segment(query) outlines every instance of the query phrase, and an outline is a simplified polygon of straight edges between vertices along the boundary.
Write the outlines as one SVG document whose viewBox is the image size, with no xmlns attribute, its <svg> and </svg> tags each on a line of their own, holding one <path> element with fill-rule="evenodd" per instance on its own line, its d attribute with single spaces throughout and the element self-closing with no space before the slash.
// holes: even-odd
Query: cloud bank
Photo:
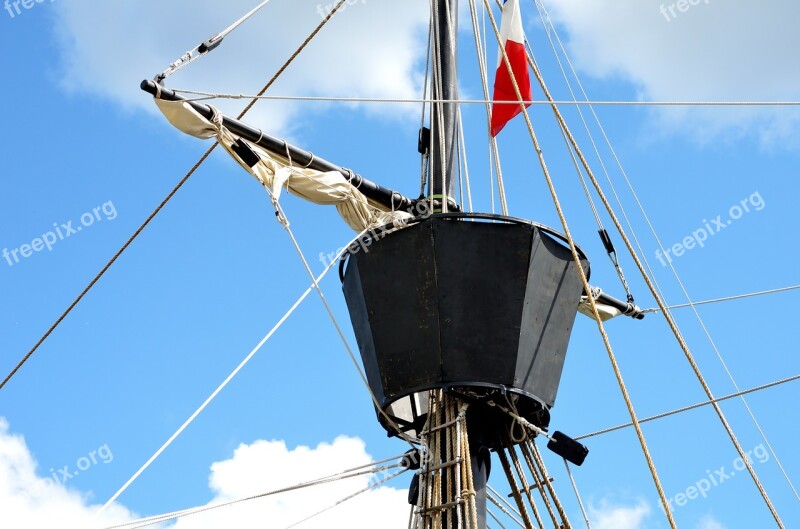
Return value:
<svg viewBox="0 0 800 529">
<path fill-rule="evenodd" d="M 112 506 L 98 518 L 94 517 L 105 498 L 96 498 L 91 491 L 78 491 L 49 477 L 50 473 L 39 468 L 23 437 L 10 431 L 7 421 L 0 417 L 0 503 L 3 507 L 3 526 L 18 528 L 36 528 L 52 526 L 53 520 L 58 520 L 58 527 L 69 529 L 101 529 L 140 518 L 120 504 Z M 229 459 L 213 463 L 210 468 L 209 486 L 214 495 L 208 506 L 267 492 L 340 472 L 372 461 L 360 439 L 342 436 L 329 443 L 322 443 L 315 447 L 299 446 L 290 450 L 283 441 L 260 441 L 240 445 Z M 385 476 L 382 472 L 375 477 L 366 475 L 265 498 L 199 514 L 158 526 L 164 529 L 197 529 L 209 527 L 234 527 L 242 529 L 269 527 L 286 527 L 334 505 L 340 500 L 376 483 Z M 408 514 L 407 491 L 381 485 L 303 523 L 303 529 L 320 529 L 334 527 L 347 527 L 355 529 L 370 529 L 378 525 L 391 529 L 407 527 Z M 177 509 L 196 506 L 176 506 Z"/>
<path fill-rule="evenodd" d="M 656 0 L 621 0 L 614 2 L 587 2 L 583 0 L 545 0 L 553 18 L 567 33 L 568 49 L 581 71 L 594 77 L 621 80 L 631 83 L 642 100 L 680 101 L 800 101 L 800 69 L 796 68 L 796 50 L 800 45 L 800 36 L 794 23 L 800 16 L 800 4 L 791 0 L 776 0 L 769 2 L 729 2 L 721 0 L 692 0 L 679 9 L 676 2 Z M 800 129 L 800 113 L 794 108 L 692 108 L 657 110 L 661 125 L 666 132 L 688 134 L 701 141 L 711 141 L 720 137 L 733 138 L 754 137 L 767 147 L 789 141 L 800 147 L 795 137 Z"/>
<path fill-rule="evenodd" d="M 138 89 L 141 79 L 154 77 L 185 52 L 231 24 L 255 5 L 251 0 L 232 0 L 225 2 L 199 2 L 190 0 L 119 2 L 98 2 L 86 0 L 73 0 L 55 5 L 62 66 L 62 83 L 70 91 L 104 98 L 129 109 L 144 108 L 151 111 L 155 108 L 148 95 Z M 407 0 L 400 2 L 358 0 L 347 2 L 278 81 L 269 94 L 281 95 L 412 98 L 421 96 L 428 11 L 426 0 Z M 275 0 L 228 36 L 216 50 L 168 79 L 168 86 L 219 93 L 252 94 L 257 92 L 321 21 L 332 5 L 314 0 Z M 298 103 L 260 102 L 251 118 L 275 134 L 291 131 L 298 116 Z M 366 105 L 367 111 L 384 118 L 408 118 L 409 107 Z M 311 120 L 324 105 L 304 104 L 303 120 Z M 216 103 L 225 111 L 236 113 L 244 102 Z"/>
</svg>

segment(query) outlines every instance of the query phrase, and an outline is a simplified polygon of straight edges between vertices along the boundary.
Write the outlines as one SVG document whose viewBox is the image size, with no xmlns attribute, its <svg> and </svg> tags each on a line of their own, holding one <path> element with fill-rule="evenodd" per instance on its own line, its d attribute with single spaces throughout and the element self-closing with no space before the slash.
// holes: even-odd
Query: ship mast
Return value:
<svg viewBox="0 0 800 529">
<path fill-rule="evenodd" d="M 445 211 L 457 209 L 454 197 L 455 173 L 457 166 L 458 126 L 459 113 L 458 98 L 458 0 L 435 0 L 431 3 L 433 20 L 432 64 L 433 72 L 432 93 L 434 101 L 431 114 L 431 167 L 429 175 L 430 198 L 434 211 Z M 477 525 L 474 529 L 486 529 L 486 491 L 489 463 L 489 452 L 483 441 L 480 428 L 470 427 L 476 421 L 468 421 L 470 458 L 477 516 Z M 446 527 L 455 529 L 458 525 L 457 516 L 443 516 Z"/>
<path fill-rule="evenodd" d="M 452 101 L 458 100 L 457 44 L 458 0 L 436 0 L 432 3 L 433 13 L 433 62 L 433 99 L 438 102 L 433 104 L 431 123 L 432 138 L 431 153 L 431 168 L 429 179 L 430 198 L 448 203 L 453 196 L 454 178 L 456 168 L 458 104 Z M 447 212 L 446 204 L 443 209 Z"/>
</svg>

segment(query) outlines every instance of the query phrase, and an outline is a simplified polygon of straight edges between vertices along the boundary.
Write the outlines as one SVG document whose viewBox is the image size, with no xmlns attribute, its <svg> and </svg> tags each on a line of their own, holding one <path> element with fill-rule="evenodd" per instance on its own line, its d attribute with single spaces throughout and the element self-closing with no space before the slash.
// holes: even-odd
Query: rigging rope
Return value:
<svg viewBox="0 0 800 529">
<path fill-rule="evenodd" d="M 305 291 L 264 337 L 228 376 L 195 411 L 150 458 L 97 512 L 96 516 L 100 514 L 106 509 L 146 470 L 181 434 L 234 378 L 277 331 L 301 304 L 311 292 L 316 284 L 338 263 L 338 259 L 346 250 L 349 244 L 339 252 L 337 259 L 333 259 L 312 285 L 308 287 Z M 349 242 L 352 244 L 367 231 L 365 230 Z"/>
<path fill-rule="evenodd" d="M 749 394 L 754 393 L 791 382 L 800 380 L 800 375 L 796 375 L 791 377 L 756 387 L 717 398 L 656 415 L 640 420 L 640 424 L 679 414 L 705 406 Z M 579 440 L 608 433 L 630 427 L 633 423 L 624 424 L 576 437 L 575 440 Z"/>
<path fill-rule="evenodd" d="M 522 521 L 517 518 L 521 516 L 519 512 L 489 484 L 487 484 L 487 499 L 496 506 L 512 520 L 524 529 L 526 528 Z"/>
<path fill-rule="evenodd" d="M 566 469 L 567 473 L 572 485 L 574 491 L 583 517 L 587 527 L 587 529 L 591 529 L 591 525 L 589 520 L 588 515 L 585 509 L 583 501 L 572 473 L 570 468 L 569 463 L 566 459 L 563 459 Z"/>
<path fill-rule="evenodd" d="M 206 55 L 219 46 L 224 38 L 268 4 L 270 0 L 264 0 L 264 1 L 220 33 L 216 34 L 183 55 L 169 66 L 165 71 L 156 76 L 156 81 L 160 84 L 168 77 Z"/>
<path fill-rule="evenodd" d="M 440 168 L 431 167 L 431 174 L 429 192 L 432 208 L 435 197 L 434 192 L 435 187 L 433 180 L 436 168 L 441 172 L 441 180 L 440 184 L 442 205 L 441 210 L 445 214 L 448 210 L 448 192 L 446 178 L 447 173 L 446 156 L 446 142 L 444 128 L 443 103 L 432 103 L 431 116 L 431 133 L 432 143 L 435 138 L 439 137 L 439 145 L 434 147 L 438 148 L 439 155 L 438 157 Z M 437 66 L 442 64 L 442 58 L 440 27 L 434 22 L 433 29 L 434 46 L 433 77 L 432 82 L 434 86 L 431 91 L 433 95 L 443 93 L 442 71 Z M 438 1 L 430 2 L 431 10 L 431 21 L 439 20 Z M 432 105 L 437 105 L 435 113 Z"/>
<path fill-rule="evenodd" d="M 575 149 L 569 140 L 569 131 L 560 125 L 560 129 L 577 174 L 598 226 L 598 232 L 604 247 L 616 271 L 624 290 L 625 290 L 628 303 L 635 303 L 630 287 L 620 264 L 616 250 L 610 236 L 604 226 L 578 161 Z M 535 5 L 539 13 L 540 19 L 547 35 L 549 42 L 573 100 L 577 102 L 574 91 L 562 63 L 560 55 L 557 53 L 550 28 L 546 23 L 538 2 L 534 0 Z M 595 152 L 604 170 L 605 168 L 593 137 L 580 107 L 576 107 Z M 526 37 L 525 44 L 528 54 L 528 60 L 534 68 L 538 69 L 533 51 Z"/>
<path fill-rule="evenodd" d="M 290 529 L 301 524 L 350 500 L 364 493 L 377 488 L 382 485 L 408 471 L 408 469 L 404 469 L 379 481 L 374 484 L 364 488 L 338 501 L 332 505 L 305 518 L 286 527 L 285 529 Z"/>
<path fill-rule="evenodd" d="M 402 466 L 402 463 L 378 467 L 377 465 L 402 458 L 402 455 L 352 468 L 335 474 L 313 480 L 251 496 L 217 504 L 176 511 L 147 517 L 104 528 L 105 529 L 120 529 L 127 528 L 134 529 L 191 516 L 228 507 L 250 501 L 315 486 L 322 485 L 369 474 L 374 474 Z M 370 470 L 361 471 L 369 467 L 375 467 Z"/>
<path fill-rule="evenodd" d="M 481 105 L 492 104 L 517 104 L 549 106 L 553 104 L 563 106 L 691 106 L 765 106 L 769 107 L 778 106 L 800 106 L 800 101 L 635 101 L 613 100 L 559 100 L 547 101 L 537 100 L 507 101 L 496 101 L 488 98 L 480 99 L 469 98 L 465 99 L 407 98 L 378 98 L 360 97 L 314 96 L 259 95 L 220 93 L 185 89 L 172 89 L 177 93 L 201 96 L 196 98 L 190 98 L 189 101 L 203 101 L 213 99 L 252 99 L 298 101 L 340 102 L 347 103 L 394 103 L 398 104 L 421 103 L 429 104 L 442 103 L 475 104 Z"/>
<path fill-rule="evenodd" d="M 430 137 L 426 143 L 423 131 L 425 126 L 426 111 L 428 104 L 423 102 L 422 105 L 421 120 L 419 132 L 419 143 L 421 160 L 420 179 L 420 191 L 419 196 L 424 198 L 428 173 L 430 169 Z M 430 79 L 430 67 L 432 50 L 433 28 L 433 17 L 429 23 L 426 55 L 425 74 L 423 85 L 423 99 L 427 99 L 427 92 Z"/>
<path fill-rule="evenodd" d="M 502 214 L 508 216 L 508 208 L 498 146 L 496 139 L 491 133 L 491 104 L 488 102 L 490 98 L 486 58 L 483 46 L 485 39 L 482 39 L 479 29 L 477 15 L 477 8 L 475 4 L 475 0 L 470 0 L 469 5 L 476 51 L 481 75 L 481 83 L 485 101 L 486 120 L 486 132 L 489 140 L 490 156 L 490 167 L 493 161 L 494 168 L 494 172 L 497 176 L 498 188 Z M 494 198 L 494 191 L 492 186 L 492 198 Z M 493 174 L 490 170 L 490 182 Z"/>
<path fill-rule="evenodd" d="M 791 286 L 782 288 L 766 290 L 752 293 L 736 295 L 726 297 L 707 300 L 689 303 L 674 305 L 666 307 L 668 310 L 691 307 L 709 304 L 725 302 L 776 293 L 778 293 L 800 289 L 800 285 Z M 644 313 L 654 313 L 662 310 L 659 308 L 649 308 L 641 311 Z"/>
<path fill-rule="evenodd" d="M 123 245 L 101 270 L 51 326 L 0 384 L 0 391 L 3 388 L 44 342 L 109 269 L 166 205 L 186 182 L 206 160 L 219 143 L 215 142 L 201 157 L 198 161 L 186 174 L 127 241 Z M 246 106 L 237 117 L 239 121 L 250 111 L 255 104 L 295 60 L 319 32 L 348 0 L 339 0 L 331 11 L 309 35 L 297 49 L 284 63 L 260 91 Z"/>
<path fill-rule="evenodd" d="M 335 316 L 319 284 L 319 280 L 315 277 L 301 248 L 291 228 L 287 217 L 279 202 L 269 188 L 264 184 L 264 188 L 268 194 L 276 211 L 276 220 L 283 226 L 300 258 L 305 269 L 312 281 L 312 286 L 319 296 L 329 317 L 351 360 L 363 384 L 367 390 L 377 410 L 387 422 L 396 432 L 399 437 L 407 442 L 413 447 L 413 441 L 382 408 L 368 381 L 366 376 L 360 365 Z M 337 257 L 328 267 L 326 272 L 333 264 L 337 263 L 349 246 L 367 232 L 370 228 L 363 231 L 340 252 Z M 291 169 L 291 160 L 289 159 Z"/>
<path fill-rule="evenodd" d="M 655 280 L 654 274 L 645 257 L 649 278 L 645 272 L 624 232 L 588 165 L 580 152 L 579 153 L 588 173 L 625 242 L 646 282 L 663 312 L 665 317 L 709 399 L 713 401 L 713 396 L 688 347 L 670 313 L 666 310 L 663 293 Z M 699 313 L 693 305 L 686 289 L 672 263 L 670 267 L 704 332 L 736 391 L 740 389 Z M 592 106 L 589 106 L 627 184 L 635 199 L 654 237 L 663 251 L 663 246 L 616 153 Z M 766 435 L 744 397 L 742 401 L 757 429 L 767 445 L 784 477 L 797 498 L 800 500 L 800 496 L 772 447 Z M 783 526 L 778 514 L 749 461 L 745 464 L 754 482 L 779 526 Z M 721 409 L 714 403 L 715 410 L 739 454 L 744 459 L 745 454 Z M 550 28 L 555 33 L 564 55 L 580 87 L 584 96 L 588 101 L 588 97 L 582 85 L 544 5 L 542 2 L 542 8 L 548 19 Z M 626 221 L 633 235 L 640 253 L 644 254 L 629 220 L 625 214 Z M 538 69 L 533 68 L 550 100 L 551 98 Z M 620 208 L 621 203 L 607 171 L 606 174 Z M 560 111 L 554 105 L 553 110 L 558 120 L 563 121 Z M 574 98 L 569 80 L 564 72 L 567 83 Z M 605 171 L 605 167 L 595 146 L 598 157 Z M 591 139 L 591 135 L 584 119 L 584 123 Z M 534 0 L 538 10 L 539 1 Z M 551 39 L 551 47 L 556 51 Z M 649 277 L 653 278 L 651 283 Z"/>
<path fill-rule="evenodd" d="M 652 477 L 671 527 L 676 529 L 676 524 L 659 477 L 640 426 L 629 394 L 620 370 L 608 336 L 606 332 L 593 296 L 588 296 L 592 312 L 595 316 L 599 331 L 607 351 L 624 400 L 633 421 L 635 429 Z M 534 148 L 537 153 L 542 170 L 571 251 L 578 272 L 586 292 L 590 292 L 590 287 L 579 255 L 546 163 L 544 159 L 541 147 L 524 103 L 519 103 L 521 112 L 524 117 Z M 501 50 L 505 64 L 513 85 L 518 101 L 522 101 L 522 96 L 507 54 L 502 45 L 502 39 L 493 14 L 487 0 L 484 1 L 494 32 Z M 533 70 L 549 99 L 552 99 L 541 78 L 538 69 Z M 581 155 L 576 144 L 576 151 Z"/>
<path fill-rule="evenodd" d="M 662 297 L 641 262 L 600 185 L 584 156 L 580 150 L 574 137 L 570 132 L 569 137 L 590 179 L 614 223 L 648 287 L 659 305 L 668 324 L 686 357 L 700 384 L 710 400 L 715 398 L 700 370 L 688 345 L 682 335 L 670 312 L 666 308 Z M 752 465 L 747 459 L 744 451 L 722 410 L 717 403 L 712 403 L 718 416 L 740 457 L 745 461 L 745 465 L 761 495 L 779 527 L 784 528 L 783 523 L 769 496 L 760 481 Z M 538 68 L 531 62 L 534 73 L 548 100 L 553 99 Z M 555 104 L 551 106 L 557 120 L 566 128 L 566 123 L 559 109 Z M 673 525 L 673 520 L 664 496 L 662 496 L 665 512 Z M 634 418 L 634 426 L 639 429 L 637 422 Z M 590 295 L 589 299 L 594 307 L 594 301 Z"/>
</svg>

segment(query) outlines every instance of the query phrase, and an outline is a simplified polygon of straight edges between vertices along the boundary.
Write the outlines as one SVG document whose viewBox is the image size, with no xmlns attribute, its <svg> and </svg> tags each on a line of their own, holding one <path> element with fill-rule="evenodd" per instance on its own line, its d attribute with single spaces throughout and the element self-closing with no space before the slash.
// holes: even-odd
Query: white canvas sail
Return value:
<svg viewBox="0 0 800 529">
<path fill-rule="evenodd" d="M 252 143 L 234 134 L 223 125 L 222 115 L 217 111 L 210 121 L 193 109 L 188 102 L 166 101 L 155 97 L 156 104 L 171 124 L 183 132 L 201 139 L 216 138 L 229 154 L 247 171 L 269 190 L 275 199 L 279 199 L 283 188 L 301 198 L 320 205 L 335 205 L 342 219 L 354 230 L 358 232 L 389 224 L 401 225 L 403 220 L 409 219 L 413 216 L 406 212 L 388 210 L 369 200 L 338 171 L 324 172 L 312 169 L 294 166 L 288 158 L 279 157 Z M 242 153 L 242 148 L 255 157 L 245 160 Z"/>
</svg>

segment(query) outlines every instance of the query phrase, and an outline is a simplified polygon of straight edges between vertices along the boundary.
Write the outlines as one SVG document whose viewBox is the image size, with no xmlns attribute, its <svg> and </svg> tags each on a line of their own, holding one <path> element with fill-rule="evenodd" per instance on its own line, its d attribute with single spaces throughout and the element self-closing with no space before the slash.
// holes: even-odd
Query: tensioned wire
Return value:
<svg viewBox="0 0 800 529">
<path fill-rule="evenodd" d="M 478 23 L 477 10 L 475 0 L 470 0 L 469 5 L 476 51 L 481 80 L 481 85 L 485 100 L 483 101 L 486 114 L 486 132 L 489 144 L 490 156 L 490 169 L 489 174 L 490 182 L 492 182 L 492 170 L 496 174 L 497 178 L 499 196 L 503 215 L 508 215 L 508 207 L 498 145 L 496 139 L 491 133 L 490 122 L 491 124 L 491 109 L 488 79 L 488 69 L 486 59 L 485 47 L 486 39 L 481 37 L 480 28 Z M 492 199 L 494 199 L 494 191 L 492 185 Z"/>
<path fill-rule="evenodd" d="M 195 515 L 216 510 L 254 500 L 303 489 L 370 474 L 374 474 L 402 466 L 401 462 L 395 465 L 377 466 L 387 462 L 401 459 L 404 455 L 400 455 L 349 469 L 323 477 L 251 496 L 216 504 L 170 512 L 138 519 L 104 528 L 105 529 L 117 529 L 141 527 Z"/>
<path fill-rule="evenodd" d="M 537 153 L 539 162 L 565 235 L 569 245 L 572 256 L 585 291 L 590 292 L 590 287 L 574 240 L 565 216 L 539 142 L 523 99 L 507 53 L 502 43 L 500 32 L 490 6 L 487 0 L 483 0 L 496 38 L 502 54 L 502 58 L 509 75 L 534 148 Z M 606 332 L 595 301 L 593 296 L 588 296 L 590 306 L 596 320 L 599 332 L 605 346 L 625 403 L 634 425 L 635 430 L 654 483 L 661 501 L 664 506 L 665 514 L 672 528 L 676 529 L 677 526 L 670 508 L 662 485 L 637 418 L 636 413 L 616 359 L 610 340 Z M 547 96 L 550 96 L 537 70 L 534 70 L 539 81 Z M 562 128 L 566 125 L 562 120 Z M 579 154 L 578 146 L 574 145 Z"/>
<path fill-rule="evenodd" d="M 551 35 L 551 31 L 555 35 L 560 47 L 561 51 L 571 70 L 585 99 L 589 100 L 585 90 L 564 46 L 552 21 L 543 2 L 534 0 L 534 3 L 542 18 L 542 23 L 546 30 L 551 47 L 561 68 L 564 77 L 573 99 L 577 100 L 568 77 L 565 72 Z M 641 246 L 613 185 L 612 181 L 598 150 L 580 107 L 577 108 L 585 127 L 607 179 L 614 193 L 614 195 L 637 245 L 637 247 L 645 262 L 647 269 L 655 287 L 662 299 L 665 298 L 655 278 L 655 274 L 646 258 Z M 720 362 L 729 379 L 737 392 L 742 392 L 729 369 L 709 331 L 691 299 L 686 288 L 673 265 L 670 261 L 670 266 L 671 270 L 686 298 L 689 303 L 682 306 L 687 306 L 693 309 L 695 316 Z M 618 166 L 648 225 L 662 252 L 664 251 L 663 246 L 630 180 L 597 115 L 594 111 L 594 108 L 590 105 L 589 107 L 601 132 L 608 146 L 616 161 Z M 797 499 L 800 500 L 800 496 L 763 430 L 746 400 L 743 396 L 740 398 L 758 431 L 772 455 L 777 465 Z M 679 333 L 676 326 L 673 323 L 671 315 L 665 313 L 665 317 L 675 333 L 678 340 L 687 356 L 687 358 L 695 371 L 709 398 L 713 402 L 714 398 L 706 387 L 705 381 L 702 378 L 699 368 L 695 368 L 693 359 L 688 350 L 688 344 L 684 348 L 685 343 Z M 763 497 L 767 495 L 759 482 L 754 470 L 748 464 L 748 469 Z M 714 404 L 716 410 L 728 432 L 733 438 L 733 432 L 729 428 L 726 421 L 723 417 L 720 409 Z M 771 503 L 766 496 L 765 500 L 773 513 L 777 518 L 777 514 L 771 505 Z M 594 182 L 594 176 L 589 174 L 602 197 L 602 192 L 598 185 Z M 560 114 L 557 108 L 554 107 L 554 111 L 559 119 Z M 776 292 L 791 289 L 791 286 L 787 289 L 777 289 Z M 668 311 L 669 308 L 661 306 L 661 310 Z M 735 446 L 739 444 L 736 439 L 732 439 Z M 662 301 L 656 297 L 660 305 L 662 305 Z M 778 518 L 778 523 L 780 526 L 781 522 Z M 633 251 L 629 244 L 629 250 Z M 637 260 L 636 255 L 633 260 Z M 656 311 L 652 308 L 651 312 Z M 740 455 L 743 455 L 740 449 Z M 545 24 L 545 16 L 547 20 Z M 613 212 L 609 211 L 613 216 Z M 621 230 L 620 226 L 617 227 Z M 625 238 L 624 234 L 621 235 Z"/>
<path fill-rule="evenodd" d="M 95 514 L 97 517 L 103 512 L 159 457 L 208 406 L 250 361 L 288 319 L 302 303 L 315 287 L 327 274 L 334 265 L 338 264 L 338 259 L 346 250 L 348 245 L 340 251 L 336 259 L 332 260 L 318 278 L 314 278 L 314 283 L 306 289 L 303 293 L 261 340 L 237 366 L 195 411 L 170 437 Z M 351 244 L 368 231 L 366 229 L 352 240 Z"/>
<path fill-rule="evenodd" d="M 408 469 L 406 468 L 391 475 L 379 481 L 341 499 L 328 507 L 323 509 L 284 528 L 285 529 L 290 529 L 297 526 L 338 506 L 364 493 L 377 488 L 408 471 Z"/>
<path fill-rule="evenodd" d="M 160 455 L 207 406 L 216 396 L 237 374 L 306 297 L 310 291 L 310 287 L 262 341 L 200 407 L 175 433 L 94 515 L 99 515 L 123 493 Z M 215 142 L 165 199 L 95 278 L 46 333 L 0 386 L 6 383 L 30 357 L 33 353 L 100 278 L 166 204 L 220 143 Z M 282 74 L 309 43 L 337 12 L 347 0 L 339 0 L 332 10 L 308 36 L 263 88 L 259 95 L 263 95 Z M 238 116 L 239 120 L 258 102 L 254 98 Z M 332 261 L 322 274 L 326 273 L 336 261 Z"/>
<path fill-rule="evenodd" d="M 0 384 L 0 391 L 11 380 L 22 367 L 97 283 L 167 204 L 205 161 L 215 149 L 219 143 L 215 142 L 201 157 L 146 219 L 126 242 L 122 246 L 47 330 L 5 378 Z M 240 121 L 249 112 L 256 103 L 277 80 L 339 10 L 347 0 L 339 0 L 332 10 L 318 25 L 284 63 L 260 91 L 251 100 L 237 117 Z"/>
<path fill-rule="evenodd" d="M 564 130 L 568 132 L 570 140 L 583 165 L 585 170 L 622 238 L 643 278 L 662 311 L 668 324 L 701 386 L 710 400 L 715 399 L 690 349 L 671 314 L 668 310 L 659 289 L 654 285 L 654 279 L 650 277 L 644 267 L 592 170 L 565 121 L 557 105 L 552 105 L 552 109 L 557 120 Z M 744 451 L 724 413 L 717 403 L 713 401 L 712 406 L 737 451 L 744 461 L 747 469 L 766 504 L 779 527 L 784 527 L 779 515 L 750 462 L 746 460 Z M 553 99 L 539 70 L 533 62 L 529 61 L 536 77 L 548 100 Z M 665 512 L 674 528 L 674 519 L 661 489 L 661 497 Z M 640 430 L 638 422 L 634 417 L 634 424 L 638 434 Z M 526 122 L 531 123 L 526 112 L 524 112 Z M 594 308 L 594 301 L 590 295 L 590 302 Z M 531 130 L 533 125 L 528 125 Z M 579 267 L 579 273 L 583 270 Z M 583 285 L 588 288 L 587 284 Z"/>
<path fill-rule="evenodd" d="M 701 301 L 696 301 L 688 303 L 669 306 L 666 308 L 671 310 L 674 309 L 692 307 L 725 302 L 772 294 L 785 292 L 800 289 L 800 285 L 796 285 L 786 287 L 755 292 L 751 293 L 735 295 L 707 300 Z M 643 313 L 650 313 L 659 312 L 661 308 L 650 308 L 642 310 Z"/>
<path fill-rule="evenodd" d="M 609 100 L 555 100 L 551 101 L 533 100 L 526 100 L 518 101 L 468 98 L 464 99 L 414 98 L 380 98 L 358 97 L 270 95 L 257 95 L 221 93 L 183 89 L 173 89 L 176 93 L 199 96 L 186 99 L 190 101 L 204 101 L 214 99 L 254 99 L 288 101 L 307 101 L 357 103 L 382 103 L 405 104 L 414 103 L 437 104 L 473 104 L 484 105 L 503 104 L 516 105 L 520 104 L 550 106 L 554 104 L 564 106 L 688 106 L 708 106 L 712 107 L 725 106 L 755 106 L 774 107 L 787 106 L 791 107 L 800 106 L 800 101 L 689 101 L 685 100 L 641 101 Z"/>
<path fill-rule="evenodd" d="M 800 375 L 797 375 L 766 384 L 753 388 L 699 403 L 656 415 L 640 420 L 640 424 L 679 414 L 705 406 L 748 394 L 759 392 L 774 387 L 795 381 L 800 380 Z M 626 428 L 632 426 L 632 423 L 628 423 L 619 425 L 576 437 L 575 439 L 579 440 L 608 433 Z"/>
</svg>

